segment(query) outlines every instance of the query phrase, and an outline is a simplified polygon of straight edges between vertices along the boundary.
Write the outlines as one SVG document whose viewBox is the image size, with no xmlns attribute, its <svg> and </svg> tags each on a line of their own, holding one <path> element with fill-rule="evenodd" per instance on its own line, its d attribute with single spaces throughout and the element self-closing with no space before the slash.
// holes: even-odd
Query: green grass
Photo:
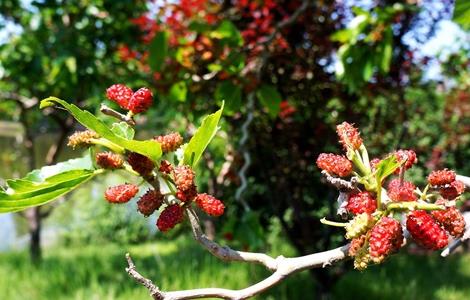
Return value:
<svg viewBox="0 0 470 300">
<path fill-rule="evenodd" d="M 49 299 L 149 299 L 147 290 L 130 279 L 124 269 L 126 265 L 124 257 L 125 252 L 129 251 L 133 257 L 139 271 L 156 282 L 164 290 L 173 290 L 203 287 L 222 287 L 236 289 L 243 288 L 262 279 L 268 274 L 262 267 L 238 263 L 223 263 L 210 255 L 188 238 L 179 238 L 173 241 L 163 241 L 135 246 L 126 246 L 113 244 L 101 245 L 90 245 L 81 247 L 45 249 L 43 263 L 38 268 L 30 265 L 28 256 L 26 252 L 0 254 L 0 289 L 1 299 L 17 300 L 30 299 L 34 300 Z M 404 254 L 394 256 L 383 265 L 371 267 L 364 272 L 350 271 L 343 276 L 333 290 L 333 299 L 466 299 L 470 293 L 470 255 L 456 256 L 443 260 L 436 255 L 430 256 L 411 256 Z M 313 299 L 315 295 L 314 285 L 307 272 L 294 275 L 283 283 L 258 297 L 257 299 Z M 287 249 L 283 246 L 277 250 Z M 346 264 L 350 268 L 351 262 Z"/>
</svg>

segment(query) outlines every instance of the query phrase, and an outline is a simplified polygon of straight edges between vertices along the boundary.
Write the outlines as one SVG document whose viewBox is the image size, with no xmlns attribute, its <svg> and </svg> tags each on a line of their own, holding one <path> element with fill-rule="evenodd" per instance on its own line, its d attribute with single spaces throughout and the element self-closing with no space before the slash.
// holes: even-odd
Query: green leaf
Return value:
<svg viewBox="0 0 470 300">
<path fill-rule="evenodd" d="M 168 54 L 168 43 L 169 33 L 165 31 L 161 31 L 163 32 L 158 32 L 152 40 L 149 46 L 149 55 L 148 60 L 149 64 L 153 71 L 157 71 L 157 72 L 161 71 L 163 63 L 165 59 Z"/>
<path fill-rule="evenodd" d="M 469 30 L 470 28 L 470 1 L 466 0 L 456 0 L 454 8 L 453 21 L 461 25 L 464 30 Z"/>
<path fill-rule="evenodd" d="M 187 145 L 185 149 L 183 159 L 180 164 L 191 166 L 193 168 L 195 167 L 208 145 L 215 135 L 218 129 L 218 124 L 224 108 L 224 104 L 223 102 L 221 108 L 216 112 L 205 117 L 202 122 L 201 126 L 198 128 L 196 132 Z"/>
<path fill-rule="evenodd" d="M 261 103 L 268 109 L 268 112 L 271 117 L 274 118 L 277 116 L 280 110 L 280 104 L 282 100 L 281 96 L 275 87 L 271 85 L 262 85 L 258 90 L 256 94 Z"/>
<path fill-rule="evenodd" d="M 215 94 L 215 99 L 218 101 L 225 101 L 226 105 L 224 111 L 228 116 L 240 110 L 241 102 L 241 94 L 242 92 L 241 87 L 234 84 L 230 81 L 224 81 L 219 83 L 216 89 Z"/>
<path fill-rule="evenodd" d="M 223 40 L 226 40 L 231 44 L 238 46 L 242 46 L 243 44 L 243 39 L 241 35 L 241 34 L 237 28 L 231 21 L 225 20 L 224 20 L 216 30 L 215 30 L 210 33 L 210 37 Z"/>
<path fill-rule="evenodd" d="M 7 187 L 5 191 L 0 191 L 0 213 L 19 211 L 30 207 L 42 205 L 47 203 L 73 190 L 77 187 L 103 171 L 102 169 L 97 170 L 93 170 L 93 166 L 89 155 L 83 158 L 73 159 L 51 166 L 47 166 L 29 173 L 24 178 L 7 180 Z"/>
<path fill-rule="evenodd" d="M 385 29 L 384 35 L 383 46 L 383 51 L 382 60 L 380 65 L 383 73 L 387 73 L 389 71 L 392 58 L 393 50 L 393 35 L 391 27 L 388 27 L 386 31 Z"/>
<path fill-rule="evenodd" d="M 118 123 L 114 123 L 111 128 L 111 131 L 117 135 L 123 138 L 128 139 L 130 140 L 134 138 L 135 132 L 135 131 L 130 125 L 125 122 L 120 122 Z"/>
<path fill-rule="evenodd" d="M 169 96 L 170 100 L 181 102 L 185 102 L 187 97 L 187 87 L 185 82 L 183 81 L 179 81 L 181 82 L 174 83 L 170 88 L 168 98 Z"/>
<path fill-rule="evenodd" d="M 381 184 L 386 178 L 392 174 L 400 167 L 400 163 L 397 160 L 395 155 L 391 155 L 386 158 L 382 160 L 377 164 L 375 173 L 376 179 L 377 184 Z"/>
<path fill-rule="evenodd" d="M 115 133 L 102 122 L 93 115 L 87 111 L 82 110 L 76 106 L 58 98 L 54 97 L 50 97 L 41 101 L 40 106 L 41 109 L 56 104 L 60 105 L 70 112 L 74 116 L 77 121 L 87 128 L 96 132 L 103 138 L 108 140 L 130 151 L 138 153 L 148 157 L 156 162 L 161 157 L 162 153 L 160 144 L 154 140 L 140 141 L 127 139 Z"/>
</svg>

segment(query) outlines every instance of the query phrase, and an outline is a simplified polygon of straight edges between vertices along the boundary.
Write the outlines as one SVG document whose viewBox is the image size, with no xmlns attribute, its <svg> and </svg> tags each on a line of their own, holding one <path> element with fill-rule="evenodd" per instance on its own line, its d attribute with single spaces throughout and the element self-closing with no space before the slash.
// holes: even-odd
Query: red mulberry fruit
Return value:
<svg viewBox="0 0 470 300">
<path fill-rule="evenodd" d="M 355 150 L 359 149 L 363 142 L 360 136 L 360 134 L 358 130 L 352 125 L 347 122 L 343 122 L 342 124 L 337 125 L 336 130 L 337 128 L 337 133 L 339 137 L 340 142 L 346 150 L 350 148 L 354 149 Z"/>
<path fill-rule="evenodd" d="M 383 261 L 387 256 L 393 252 L 397 251 L 401 246 L 403 242 L 403 233 L 402 228 L 399 222 L 392 218 L 387 217 L 383 217 L 372 229 L 370 234 L 369 243 L 369 253 L 372 261 L 379 263 Z"/>
<path fill-rule="evenodd" d="M 364 191 L 365 192 L 353 193 L 349 194 L 348 201 L 346 208 L 349 212 L 355 215 L 364 213 L 371 214 L 377 209 L 377 204 L 376 200 L 370 192 Z"/>
<path fill-rule="evenodd" d="M 412 150 L 403 150 L 401 149 L 395 152 L 395 156 L 397 160 L 398 163 L 405 163 L 402 165 L 406 171 L 408 169 L 410 168 L 418 161 L 417 158 L 416 153 Z M 399 173 L 399 168 L 394 172 L 397 174 Z"/>
<path fill-rule="evenodd" d="M 152 93 L 149 89 L 145 88 L 141 88 L 135 92 L 130 99 L 128 105 L 128 110 L 132 111 L 135 114 L 139 113 L 144 112 L 151 106 L 153 101 L 153 97 Z"/>
<path fill-rule="evenodd" d="M 121 108 L 126 109 L 128 109 L 129 101 L 133 95 L 133 90 L 128 87 L 122 84 L 115 84 L 111 86 L 106 90 L 106 92 L 107 98 L 118 104 Z"/>
<path fill-rule="evenodd" d="M 204 193 L 205 194 L 198 194 L 195 200 L 196 204 L 205 212 L 209 215 L 219 217 L 217 216 L 221 216 L 224 212 L 225 207 L 223 203 L 219 200 L 212 196 Z"/>
<path fill-rule="evenodd" d="M 171 133 L 171 134 L 160 136 L 154 137 L 155 140 L 161 144 L 162 150 L 164 153 L 173 152 L 177 150 L 181 145 L 183 143 L 183 139 L 181 135 L 178 133 Z"/>
<path fill-rule="evenodd" d="M 157 225 L 158 229 L 162 232 L 165 232 L 175 227 L 177 224 L 182 222 L 183 218 L 183 210 L 179 205 L 175 204 L 166 207 L 161 213 L 157 221 Z"/>
<path fill-rule="evenodd" d="M 173 171 L 175 183 L 178 189 L 184 192 L 190 189 L 194 186 L 194 175 L 195 177 L 193 170 L 188 166 L 177 166 L 179 167 L 175 167 Z"/>
<path fill-rule="evenodd" d="M 455 206 L 451 206 L 446 208 L 445 210 L 436 210 L 431 212 L 432 215 L 437 222 L 451 235 L 456 238 L 462 237 L 465 231 L 466 224 L 463 215 L 457 210 Z M 435 204 L 445 204 L 446 201 L 438 200 Z"/>
<path fill-rule="evenodd" d="M 430 185 L 437 186 L 449 184 L 455 181 L 456 175 L 454 171 L 446 169 L 442 169 L 444 170 L 439 170 L 431 172 L 428 177 L 428 181 Z"/>
<path fill-rule="evenodd" d="M 416 201 L 417 197 L 414 192 L 416 187 L 411 182 L 405 181 L 401 183 L 399 179 L 395 179 L 391 180 L 388 186 L 387 193 L 390 198 L 394 201 L 398 202 L 405 201 Z"/>
<path fill-rule="evenodd" d="M 192 185 L 188 190 L 184 191 L 178 189 L 175 196 L 180 200 L 184 202 L 192 201 L 197 195 L 197 189 L 195 185 Z"/>
<path fill-rule="evenodd" d="M 116 186 L 112 187 L 109 187 L 105 192 L 105 198 L 108 202 L 113 203 L 125 203 L 129 201 L 131 199 L 137 194 L 139 189 L 136 185 L 132 184 L 123 184 L 121 185 Z"/>
<path fill-rule="evenodd" d="M 101 152 L 96 154 L 96 161 L 97 165 L 104 169 L 117 169 L 121 168 L 123 164 L 123 160 L 120 155 L 110 152 Z"/>
<path fill-rule="evenodd" d="M 421 210 L 417 210 L 411 212 L 408 216 L 406 226 L 411 235 L 416 242 L 418 244 L 427 249 L 436 250 L 444 248 L 448 243 L 448 237 L 444 229 L 439 226 L 430 214 L 425 211 Z"/>
<path fill-rule="evenodd" d="M 362 235 L 351 240 L 350 246 L 348 252 L 349 256 L 356 256 L 359 252 L 364 246 L 366 241 L 366 235 Z"/>
<path fill-rule="evenodd" d="M 465 191 L 465 184 L 460 181 L 456 180 L 451 183 L 441 188 L 440 189 L 440 193 L 443 198 L 451 200 L 454 199 L 460 195 Z"/>
<path fill-rule="evenodd" d="M 128 156 L 127 162 L 128 160 L 128 162 L 131 166 L 133 170 L 144 176 L 150 174 L 154 168 L 156 166 L 155 165 L 152 160 L 145 156 L 134 152 L 131 152 Z"/>
<path fill-rule="evenodd" d="M 146 217 L 152 214 L 155 210 L 159 209 L 163 202 L 164 197 L 159 191 L 155 190 L 149 190 L 137 201 L 138 211 L 144 215 Z"/>
<path fill-rule="evenodd" d="M 321 153 L 318 157 L 316 163 L 319 168 L 328 172 L 329 173 L 339 175 L 337 176 L 344 177 L 350 175 L 352 171 L 352 164 L 346 157 L 329 153 Z"/>
</svg>

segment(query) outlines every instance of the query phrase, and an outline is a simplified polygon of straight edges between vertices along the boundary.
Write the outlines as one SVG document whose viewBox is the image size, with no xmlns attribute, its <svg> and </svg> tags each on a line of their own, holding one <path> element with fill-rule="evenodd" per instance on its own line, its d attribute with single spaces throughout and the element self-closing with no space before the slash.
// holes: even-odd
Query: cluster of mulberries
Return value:
<svg viewBox="0 0 470 300">
<path fill-rule="evenodd" d="M 153 96 L 151 91 L 147 88 L 141 88 L 135 92 L 134 92 L 128 87 L 122 84 L 115 84 L 106 89 L 106 94 L 107 98 L 116 103 L 122 108 L 130 111 L 134 114 L 145 112 L 152 104 L 153 100 Z"/>
<path fill-rule="evenodd" d="M 465 187 L 463 183 L 457 180 L 455 172 L 446 169 L 432 172 L 428 177 L 429 187 L 422 192 L 410 181 L 405 180 L 405 172 L 414 166 L 418 161 L 417 155 L 413 150 L 401 149 L 387 155 L 383 164 L 381 159 L 376 158 L 369 161 L 365 146 L 357 129 L 346 121 L 336 127 L 339 140 L 346 152 L 347 156 L 330 153 L 323 153 L 318 156 L 316 163 L 318 167 L 329 174 L 327 178 L 330 183 L 336 186 L 344 192 L 344 185 L 337 185 L 336 183 L 345 181 L 345 177 L 353 175 L 355 184 L 344 198 L 346 202 L 341 205 L 342 211 L 346 210 L 351 218 L 349 222 L 341 224 L 333 224 L 336 222 L 324 221 L 328 225 L 343 226 L 346 232 L 345 237 L 350 240 L 349 255 L 354 257 L 354 267 L 363 271 L 370 263 L 381 263 L 390 255 L 398 251 L 404 243 L 402 224 L 394 217 L 394 212 L 405 213 L 405 218 L 406 227 L 413 239 L 421 246 L 428 249 L 441 249 L 448 245 L 448 235 L 458 238 L 464 234 L 465 228 L 465 221 L 462 215 L 455 206 L 455 199 L 464 192 Z M 432 199 L 440 194 L 443 199 L 436 201 L 434 206 L 419 206 L 424 200 Z M 427 193 L 439 192 L 430 197 Z M 431 211 L 419 210 L 423 207 Z M 389 176 L 395 177 L 388 180 Z"/>
</svg>

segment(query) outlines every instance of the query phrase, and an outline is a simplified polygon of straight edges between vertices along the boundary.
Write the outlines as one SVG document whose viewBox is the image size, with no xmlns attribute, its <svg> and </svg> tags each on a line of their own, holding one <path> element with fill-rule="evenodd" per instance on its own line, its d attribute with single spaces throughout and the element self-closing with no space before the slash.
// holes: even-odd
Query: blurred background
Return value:
<svg viewBox="0 0 470 300">
<path fill-rule="evenodd" d="M 320 217 L 335 218 L 336 192 L 320 182 L 320 172 L 314 163 L 319 152 L 340 152 L 334 125 L 346 120 L 358 126 L 372 156 L 380 156 L 400 148 L 415 149 L 420 163 L 406 175 L 421 186 L 430 170 L 447 167 L 470 176 L 470 101 L 469 53 L 470 3 L 464 0 L 346 1 L 245 1 L 176 0 L 172 1 L 88 0 L 61 1 L 1 0 L 0 7 L 0 185 L 8 178 L 19 178 L 31 170 L 83 154 L 66 147 L 67 137 L 79 127 L 63 110 L 45 114 L 38 109 L 38 101 L 52 94 L 99 114 L 99 104 L 105 100 L 105 89 L 113 83 L 124 83 L 135 89 L 147 85 L 155 94 L 155 104 L 145 116 L 139 117 L 137 126 L 141 138 L 177 131 L 189 139 L 205 114 L 212 112 L 225 100 L 223 125 L 198 168 L 198 189 L 215 195 L 226 203 L 227 209 L 223 218 L 203 220 L 207 235 L 235 248 L 291 256 L 326 250 L 344 243 L 342 230 L 319 224 Z M 102 200 L 105 187 L 129 180 L 124 174 L 113 172 L 85 185 L 61 200 L 20 213 L 0 215 L 0 294 L 2 299 L 148 299 L 148 291 L 126 276 L 124 253 L 131 252 L 139 270 L 165 290 L 205 287 L 242 288 L 264 278 L 268 274 L 262 267 L 220 262 L 192 241 L 187 225 L 164 235 L 155 228 L 155 216 L 146 219 L 137 214 L 135 203 L 113 207 Z M 348 261 L 327 269 L 307 271 L 293 276 L 256 299 L 463 299 L 470 295 L 470 255 L 465 249 L 447 259 L 409 246 L 380 266 L 373 266 L 360 274 Z"/>
</svg>

